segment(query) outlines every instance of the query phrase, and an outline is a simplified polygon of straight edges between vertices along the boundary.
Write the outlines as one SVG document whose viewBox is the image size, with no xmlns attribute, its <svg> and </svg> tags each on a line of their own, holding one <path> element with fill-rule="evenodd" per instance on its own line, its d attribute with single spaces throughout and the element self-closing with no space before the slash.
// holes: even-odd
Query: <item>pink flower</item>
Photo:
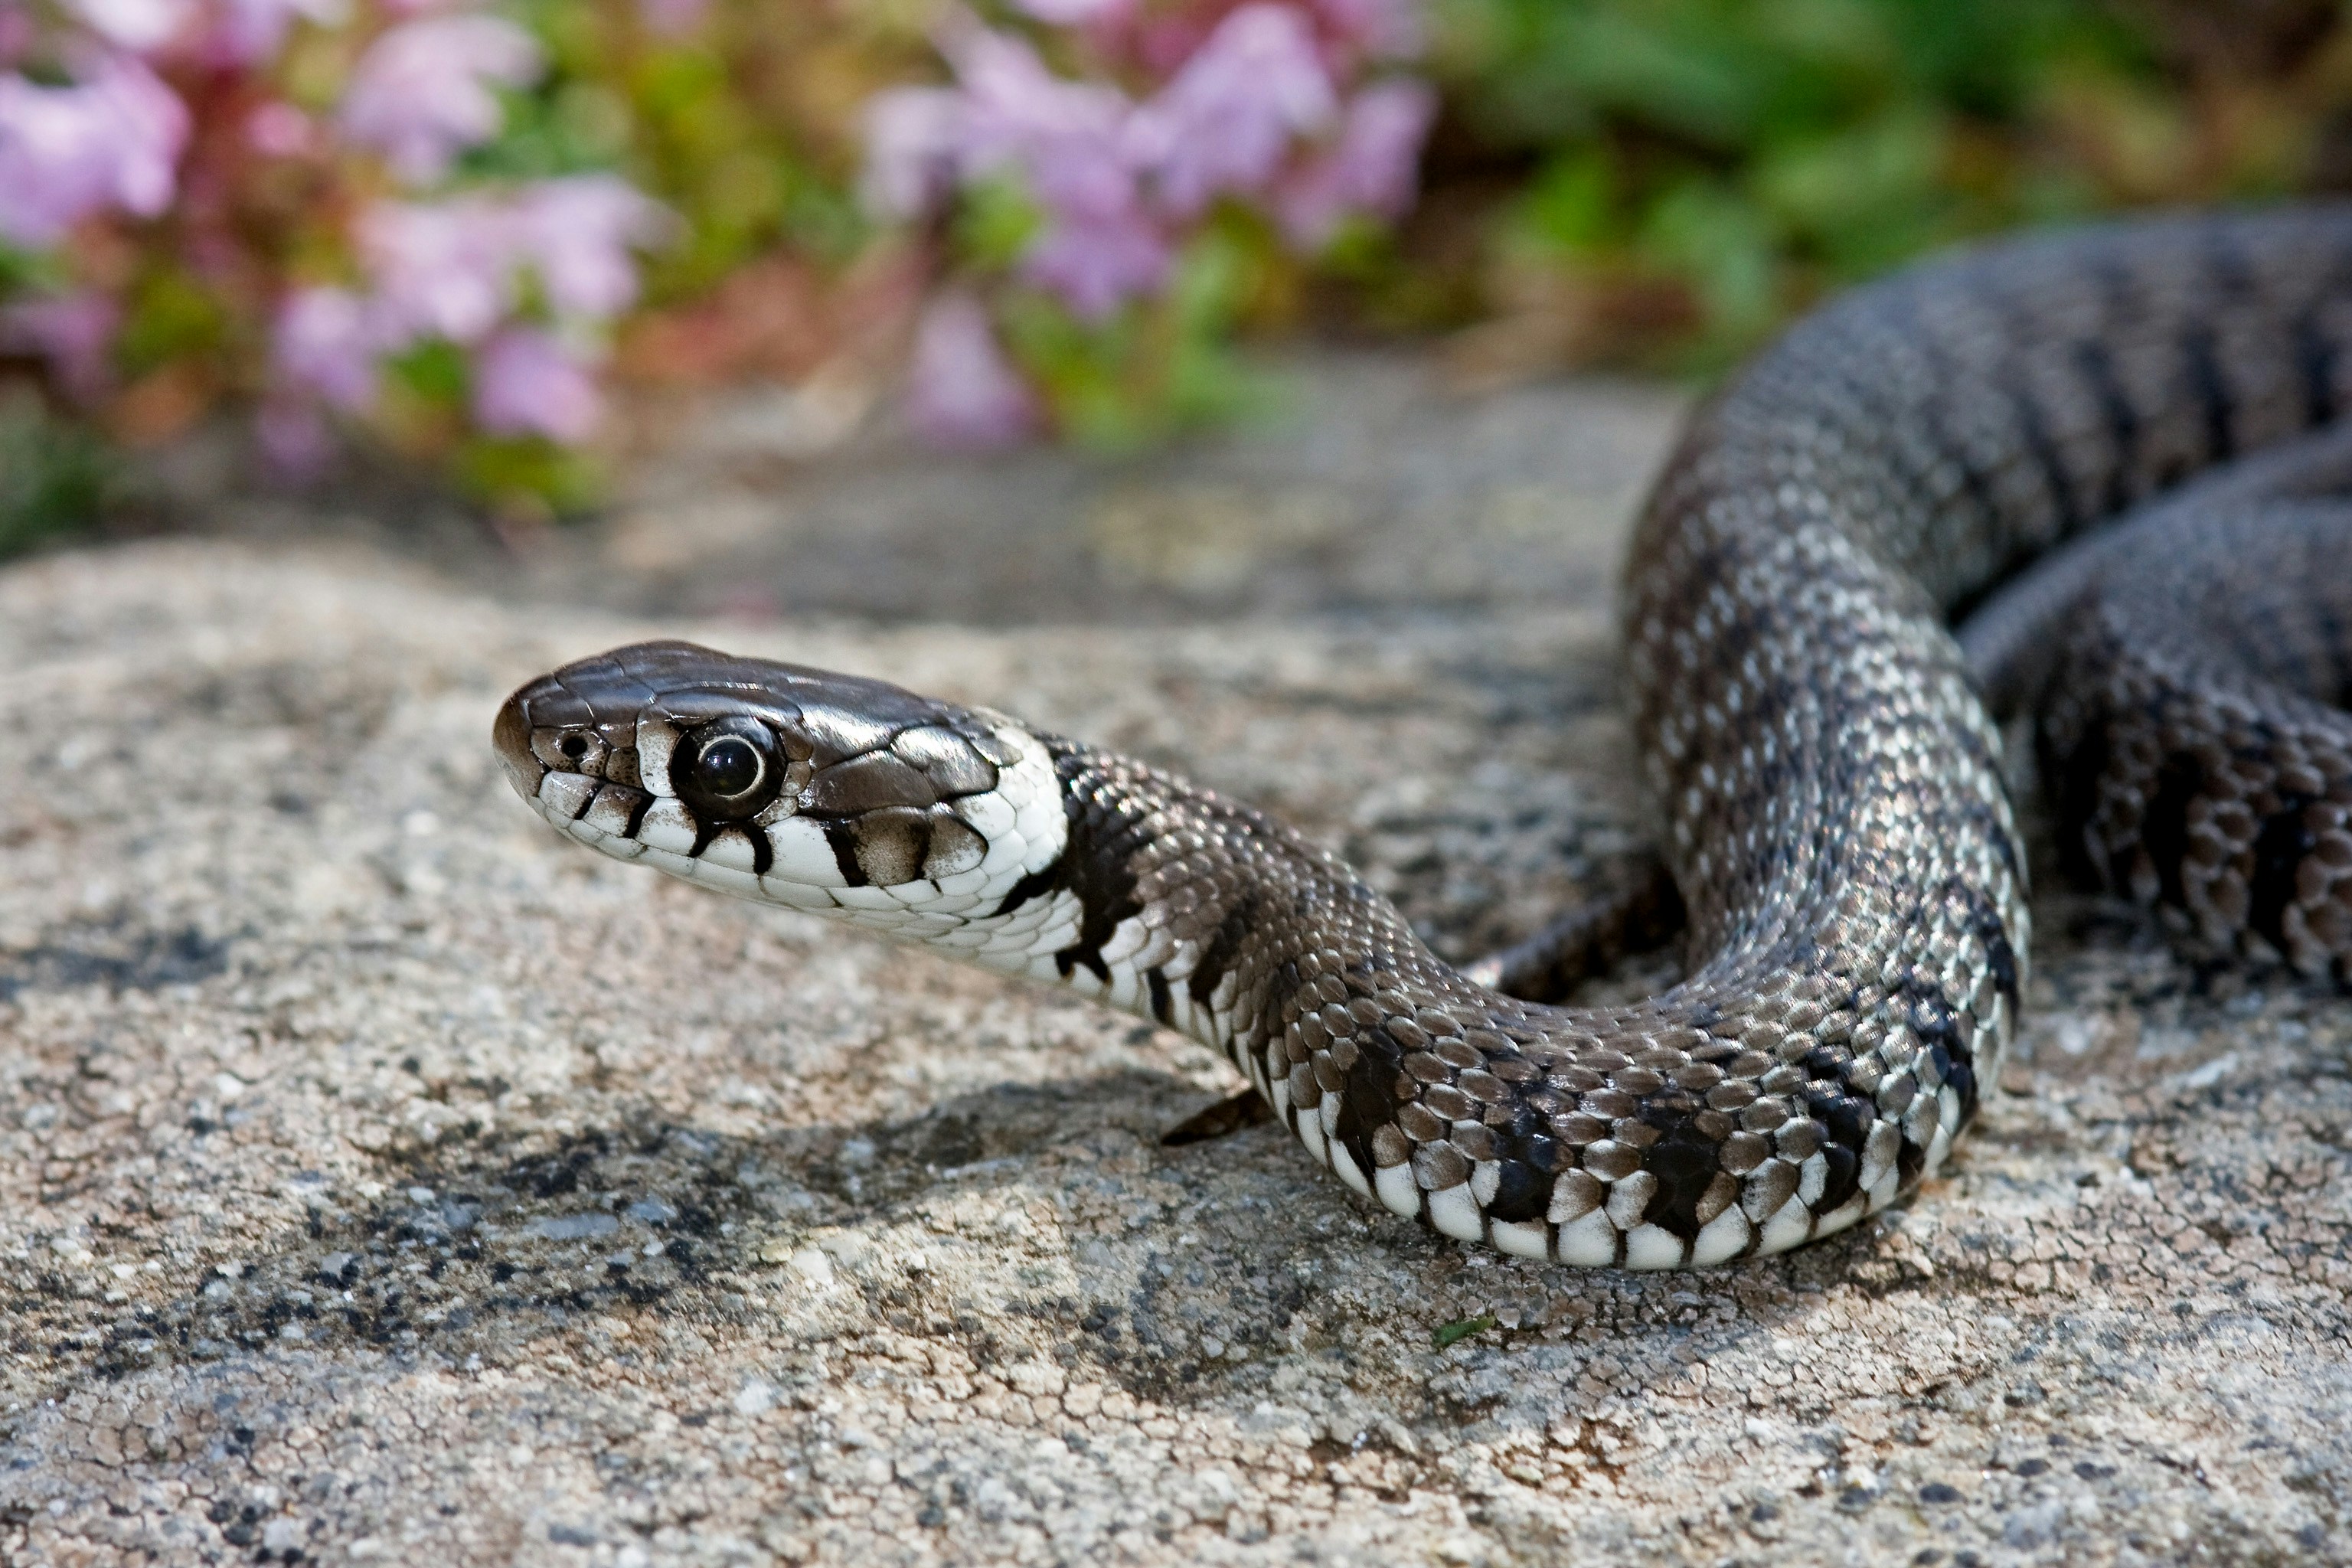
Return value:
<svg viewBox="0 0 2352 1568">
<path fill-rule="evenodd" d="M 317 129 L 310 117 L 298 108 L 282 100 L 268 100 L 256 107 L 247 118 L 247 142 L 255 151 L 269 157 L 289 158 L 301 155 L 317 145 Z"/>
<path fill-rule="evenodd" d="M 1113 23 L 1125 20 L 1135 10 L 1135 0 L 1018 0 L 1020 9 L 1040 21 L 1055 26 L 1086 26 Z"/>
<path fill-rule="evenodd" d="M 646 29 L 658 37 L 674 37 L 691 31 L 701 22 L 709 8 L 708 0 L 639 0 L 638 9 Z"/>
<path fill-rule="evenodd" d="M 1420 150 L 1437 109 L 1434 92 L 1425 84 L 1416 80 L 1387 80 L 1364 87 L 1349 101 L 1337 140 L 1286 178 L 1275 192 L 1275 210 L 1289 240 L 1299 250 L 1314 250 L 1328 242 L 1342 217 L 1352 211 L 1396 217 L 1412 204 Z"/>
<path fill-rule="evenodd" d="M 965 97 L 953 89 L 909 87 L 884 89 L 868 100 L 863 115 L 866 155 L 860 193 L 868 210 L 886 218 L 906 220 L 927 213 L 952 185 L 964 127 Z"/>
<path fill-rule="evenodd" d="M 1100 318 L 1129 298 L 1152 291 L 1164 280 L 1170 258 L 1168 243 L 1144 207 L 1134 163 L 1129 153 L 1133 107 L 1115 88 L 1063 81 L 1050 74 L 1025 43 L 1005 35 L 982 32 L 959 49 L 956 62 L 965 96 L 954 142 L 966 178 L 1008 167 L 1018 173 L 1045 216 L 1045 228 L 1020 262 L 1024 277 L 1056 292 L 1079 315 Z"/>
<path fill-rule="evenodd" d="M 1336 95 L 1307 16 L 1291 5 L 1257 1 L 1230 13 L 1155 99 L 1138 113 L 1130 133 L 1137 161 L 1154 171 L 1160 204 L 1179 218 L 1196 215 L 1221 193 L 1257 190 L 1282 166 L 1295 137 L 1322 130 L 1337 115 Z"/>
<path fill-rule="evenodd" d="M 502 108 L 488 84 L 520 86 L 538 78 L 542 63 L 540 47 L 521 27 L 495 16 L 462 14 L 427 16 L 395 26 L 377 38 L 361 58 L 347 88 L 341 110 L 343 129 L 356 141 L 382 152 L 396 174 L 412 184 L 425 184 L 443 175 L 456 153 L 494 137 L 502 124 Z"/>
<path fill-rule="evenodd" d="M 559 314 L 595 317 L 614 316 L 634 302 L 639 284 L 631 249 L 660 240 L 671 226 L 667 212 L 615 174 L 583 174 L 546 180 L 526 188 L 517 199 L 512 220 L 512 238 L 517 259 L 535 268 L 550 307 Z"/>
<path fill-rule="evenodd" d="M 357 414 L 371 405 L 376 397 L 378 358 L 397 342 L 361 299 L 345 289 L 322 287 L 298 291 L 281 308 L 274 331 L 273 364 L 281 384 L 311 395 L 341 412 Z"/>
<path fill-rule="evenodd" d="M 366 267 L 378 288 L 376 318 L 385 333 L 404 340 L 435 336 L 467 344 L 486 336 L 506 314 L 512 304 L 512 247 L 504 208 L 488 197 L 474 195 L 436 203 L 381 203 L 362 216 L 358 237 Z"/>
<path fill-rule="evenodd" d="M 266 398 L 255 415 L 255 440 L 268 468 L 279 479 L 299 481 L 315 479 L 325 469 L 335 450 L 334 434 L 314 403 L 283 395 Z"/>
<path fill-rule="evenodd" d="M 1327 30 L 1358 52 L 1378 58 L 1402 59 L 1418 55 L 1425 40 L 1422 0 L 1311 0 Z"/>
<path fill-rule="evenodd" d="M 1004 356 L 982 305 L 967 294 L 949 293 L 933 301 L 919 322 L 912 356 L 907 409 L 910 423 L 924 438 L 941 447 L 971 449 L 996 447 L 1016 443 L 1034 433 L 1037 423 L 1037 404 L 1024 383 Z"/>
<path fill-rule="evenodd" d="M 473 405 L 476 423 L 486 432 L 501 435 L 539 435 L 564 444 L 576 444 L 590 437 L 602 416 L 601 397 L 587 368 L 572 351 L 551 334 L 528 328 L 508 328 L 485 345 L 475 363 Z"/>
<path fill-rule="evenodd" d="M 1110 86 L 1068 82 L 1052 75 L 1024 41 L 1001 33 L 981 32 L 958 49 L 955 62 L 965 96 L 960 150 L 966 177 L 1009 165 L 1025 175 L 1032 195 L 1055 214 L 1101 216 L 1129 207 L 1135 204 L 1135 172 L 1123 149 L 1131 107 L 1124 94 Z"/>
<path fill-rule="evenodd" d="M 0 67 L 12 68 L 33 51 L 39 42 L 39 28 L 37 19 L 26 7 L 17 4 L 0 5 Z"/>
<path fill-rule="evenodd" d="M 1156 226 L 1139 213 L 1059 222 L 1049 226 L 1020 258 L 1019 272 L 1024 279 L 1054 292 L 1080 318 L 1104 320 L 1127 300 L 1153 293 L 1164 283 L 1171 259 L 1171 246 Z"/>
<path fill-rule="evenodd" d="M 348 9 L 345 0 L 214 0 L 214 22 L 203 39 L 203 51 L 210 64 L 233 67 L 259 65 L 276 58 L 289 31 L 299 17 L 324 26 L 343 21 Z"/>
<path fill-rule="evenodd" d="M 99 402 L 110 389 L 114 376 L 110 350 L 122 312 L 114 299 L 95 291 L 24 300 L 0 310 L 0 347 L 11 352 L 39 354 L 48 362 L 54 380 L 72 401 L 87 405 Z"/>
<path fill-rule="evenodd" d="M 70 6 L 91 29 L 122 48 L 142 53 L 158 48 L 176 37 L 186 26 L 194 8 L 190 0 L 72 0 Z"/>
<path fill-rule="evenodd" d="M 103 58 L 84 82 L 68 87 L 42 87 L 13 74 L 0 78 L 0 237 L 27 247 L 46 247 L 86 216 L 113 206 L 146 217 L 161 213 L 174 195 L 176 163 L 189 130 L 188 111 L 174 94 L 141 62 L 127 55 Z"/>
</svg>

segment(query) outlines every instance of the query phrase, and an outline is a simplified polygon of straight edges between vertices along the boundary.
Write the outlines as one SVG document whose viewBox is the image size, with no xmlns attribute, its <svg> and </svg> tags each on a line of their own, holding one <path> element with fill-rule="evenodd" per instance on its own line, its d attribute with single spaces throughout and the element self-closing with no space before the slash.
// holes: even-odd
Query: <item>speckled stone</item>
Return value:
<svg viewBox="0 0 2352 1568">
<path fill-rule="evenodd" d="M 1625 732 L 1612 714 L 1604 582 L 1617 535 L 1593 525 L 1591 591 L 1555 607 L 1354 614 L 1164 629 L 656 626 L 558 605 L 500 609 L 374 556 L 162 544 L 19 565 L 0 577 L 0 1562 L 524 1563 L 2136 1563 L 2352 1561 L 2352 1005 L 2285 972 L 2199 972 L 2137 910 L 2045 890 L 2032 1014 L 2000 1094 L 1923 1196 L 1819 1247 L 1719 1272 L 1665 1277 L 1584 1272 L 1470 1253 L 1352 1198 L 1269 1126 L 1171 1151 L 1158 1134 L 1236 1082 L 1207 1051 L 1069 996 L 961 970 L 795 914 L 716 899 L 566 846 L 509 797 L 486 742 L 493 704 L 519 679 L 598 647 L 660 630 L 873 673 L 1133 751 L 1276 809 L 1346 850 L 1455 954 L 1523 930 L 1640 836 Z"/>
</svg>

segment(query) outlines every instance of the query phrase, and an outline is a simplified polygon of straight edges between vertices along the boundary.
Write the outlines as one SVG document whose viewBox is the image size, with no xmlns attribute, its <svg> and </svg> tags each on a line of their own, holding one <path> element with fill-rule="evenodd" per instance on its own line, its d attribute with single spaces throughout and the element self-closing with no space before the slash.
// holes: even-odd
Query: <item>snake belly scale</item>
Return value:
<svg viewBox="0 0 2352 1568">
<path fill-rule="evenodd" d="M 1926 266 L 1843 299 L 1790 331 L 1696 416 L 1638 523 L 1623 592 L 1625 665 L 1639 752 L 1689 924 L 1689 978 L 1657 996 L 1608 1008 L 1543 1005 L 1489 990 L 1443 962 L 1348 867 L 1266 816 L 1134 761 L 875 681 L 664 642 L 613 649 L 524 686 L 499 713 L 494 741 L 517 791 L 553 825 L 591 846 L 726 892 L 824 912 L 1003 971 L 1074 986 L 1190 1034 L 1228 1056 L 1314 1158 L 1362 1196 L 1451 1236 L 1535 1259 L 1643 1268 L 1702 1266 L 1788 1248 L 1853 1226 L 1935 1173 L 2000 1070 L 2026 977 L 2028 885 L 1995 726 L 1946 621 L 2050 549 L 2194 475 L 2332 422 L 2352 395 L 2352 210 L 2320 209 L 2127 223 L 2000 245 Z M 2219 887 L 2198 918 L 2216 935 L 2245 932 L 2255 911 L 2228 898 L 2232 852 L 2270 857 L 2238 879 L 2301 911 L 2299 964 L 2340 964 L 2352 897 L 2348 771 L 2321 745 L 2280 763 L 2241 747 L 2186 775 L 2124 744 L 2090 828 L 2135 890 L 2159 897 Z M 2229 809 L 2256 825 L 2235 847 L 2200 828 Z M 2293 830 L 2252 842 L 2284 810 Z"/>
</svg>

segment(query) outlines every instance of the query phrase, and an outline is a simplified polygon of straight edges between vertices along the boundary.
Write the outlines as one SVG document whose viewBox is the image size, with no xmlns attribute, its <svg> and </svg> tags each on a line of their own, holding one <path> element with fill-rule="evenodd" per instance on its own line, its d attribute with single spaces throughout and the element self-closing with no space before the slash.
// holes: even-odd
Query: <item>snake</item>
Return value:
<svg viewBox="0 0 2352 1568">
<path fill-rule="evenodd" d="M 1307 1152 L 1363 1199 L 1457 1239 L 1532 1260 L 1634 1269 L 1706 1267 L 1781 1251 L 1848 1229 L 1934 1176 L 2000 1077 L 2030 980 L 2029 878 L 2003 724 L 2030 705 L 2056 837 L 2074 870 L 2163 909 L 2185 935 L 2344 981 L 2352 937 L 2352 551 L 2343 500 L 2352 478 L 2339 416 L 2352 407 L 2352 206 L 2313 205 L 2120 219 L 1979 244 L 1854 289 L 1795 323 L 1694 411 L 1636 520 L 1622 587 L 1622 692 L 1687 957 L 1680 980 L 1645 998 L 1586 1005 L 1499 982 L 1542 963 L 1449 964 L 1339 858 L 1259 810 L 1129 757 L 868 678 L 656 640 L 586 657 L 520 688 L 499 711 L 491 738 L 514 790 L 577 842 L 720 892 L 820 914 L 1003 973 L 1068 986 L 1200 1040 L 1228 1058 Z M 1570 918 L 1550 947 L 1608 948 L 1592 920 Z"/>
</svg>

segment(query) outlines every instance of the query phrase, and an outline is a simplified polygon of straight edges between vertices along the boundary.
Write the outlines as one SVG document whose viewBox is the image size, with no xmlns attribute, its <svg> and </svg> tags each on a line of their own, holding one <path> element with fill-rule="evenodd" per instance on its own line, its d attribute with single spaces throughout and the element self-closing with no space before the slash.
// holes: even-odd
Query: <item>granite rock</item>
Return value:
<svg viewBox="0 0 2352 1568">
<path fill-rule="evenodd" d="M 179 542 L 60 556 L 0 573 L 0 1560 L 15 1563 L 2274 1563 L 2352 1561 L 2352 1005 L 2278 970 L 2185 963 L 2137 910 L 2047 889 L 2019 1059 L 1948 1171 L 1913 1203 L 1800 1254 L 1686 1276 L 1580 1272 L 1473 1253 L 1360 1204 L 1266 1126 L 1174 1150 L 1159 1134 L 1239 1082 L 1210 1052 L 1074 997 L 967 971 L 789 912 L 722 900 L 565 845 L 511 798 L 486 744 L 496 700 L 560 659 L 656 630 L 878 674 L 1131 750 L 1276 808 L 1348 853 L 1457 955 L 1522 931 L 1642 837 L 1627 742 L 1611 700 L 1606 584 L 1622 508 L 1579 525 L 1584 589 L 1453 614 L 1358 603 L 1201 624 L 971 627 L 814 618 L 698 626 L 537 598 L 503 604 L 378 552 Z"/>
</svg>

